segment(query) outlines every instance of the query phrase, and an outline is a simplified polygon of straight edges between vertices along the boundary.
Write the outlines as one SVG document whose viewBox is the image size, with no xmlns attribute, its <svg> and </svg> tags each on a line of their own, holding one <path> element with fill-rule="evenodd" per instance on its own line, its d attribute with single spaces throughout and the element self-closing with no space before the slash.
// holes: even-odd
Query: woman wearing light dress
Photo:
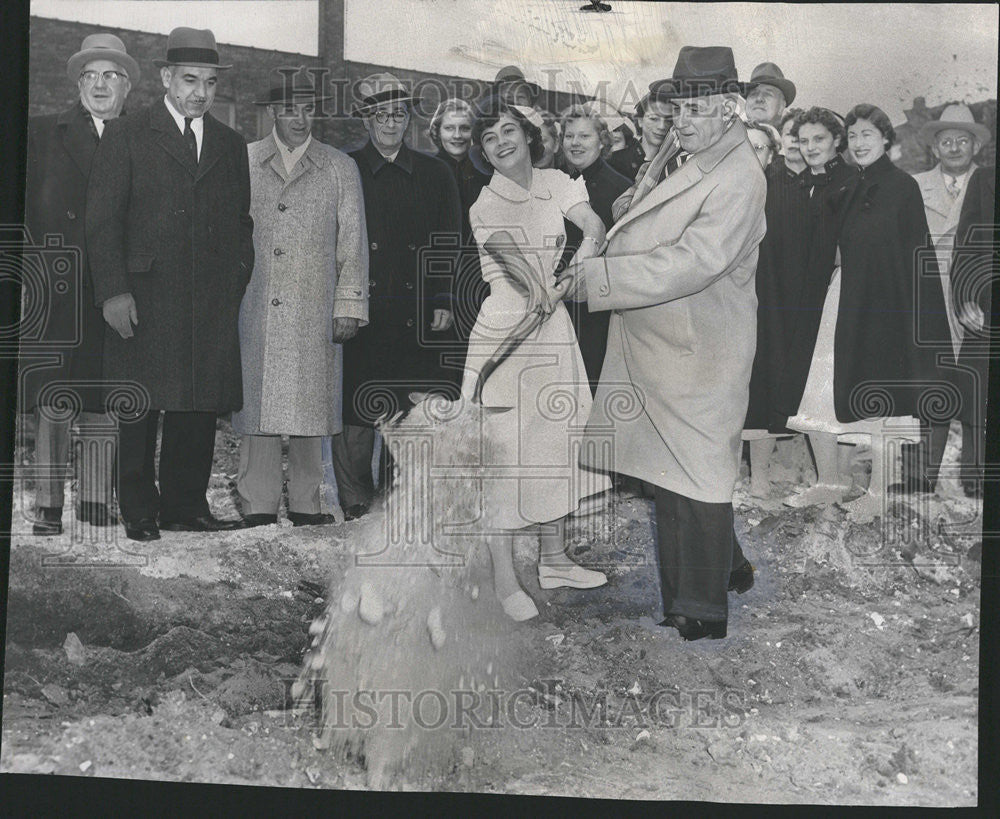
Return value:
<svg viewBox="0 0 1000 819">
<path fill-rule="evenodd" d="M 496 593 L 506 614 L 517 621 L 537 616 L 537 607 L 518 582 L 512 562 L 513 535 L 523 534 L 540 539 L 539 582 L 543 589 L 560 587 L 591 588 L 605 584 L 605 574 L 578 566 L 565 553 L 565 520 L 583 498 L 609 489 L 608 476 L 580 468 L 574 438 L 583 431 L 591 406 L 591 393 L 574 329 L 562 300 L 564 292 L 555 286 L 555 271 L 565 240 L 563 217 L 580 227 L 584 235 L 576 261 L 596 255 L 605 236 L 605 226 L 589 205 L 585 183 L 558 170 L 533 168 L 543 151 L 540 130 L 517 109 L 493 97 L 482 105 L 473 129 L 474 146 L 495 172 L 469 213 L 473 233 L 480 250 L 483 277 L 491 287 L 471 334 L 463 382 L 463 396 L 472 397 L 481 368 L 518 324 L 537 306 L 546 317 L 487 378 L 482 390 L 486 429 L 493 440 L 504 443 L 503 463 L 486 464 L 494 470 L 483 479 L 483 522 L 491 533 L 503 532 L 503 537 L 489 537 Z"/>
</svg>

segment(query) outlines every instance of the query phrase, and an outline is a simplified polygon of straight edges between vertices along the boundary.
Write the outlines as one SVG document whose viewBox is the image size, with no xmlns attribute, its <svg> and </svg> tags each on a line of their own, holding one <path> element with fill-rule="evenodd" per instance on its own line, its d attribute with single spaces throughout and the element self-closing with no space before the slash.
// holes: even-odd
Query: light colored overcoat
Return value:
<svg viewBox="0 0 1000 819">
<path fill-rule="evenodd" d="M 256 263 L 241 306 L 239 327 L 244 393 L 243 409 L 233 414 L 233 428 L 239 434 L 276 434 L 319 436 L 338 434 L 342 428 L 342 346 L 332 342 L 333 318 L 356 317 L 362 326 L 368 323 L 368 250 L 360 179 L 355 162 L 337 149 L 314 139 L 288 175 L 272 134 L 248 147 Z"/>
<path fill-rule="evenodd" d="M 748 403 L 748 388 L 756 341 L 756 311 L 755 274 L 759 244 L 765 233 L 766 180 L 741 123 L 736 121 L 713 146 L 695 154 L 623 216 L 610 232 L 606 254 L 583 262 L 590 311 L 612 309 L 607 352 L 588 427 L 588 435 L 611 442 L 614 469 L 702 502 L 730 503 L 738 474 L 741 433 Z M 585 463 L 608 466 L 600 446 L 585 448 Z"/>
<path fill-rule="evenodd" d="M 973 162 L 967 174 L 965 185 L 954 199 L 949 195 L 946 182 L 940 165 L 913 176 L 920 188 L 930 233 L 933 239 L 940 272 L 954 351 L 956 356 L 965 332 L 953 308 L 950 281 L 950 269 L 956 231 L 968 185 L 968 181 L 978 166 Z"/>
</svg>

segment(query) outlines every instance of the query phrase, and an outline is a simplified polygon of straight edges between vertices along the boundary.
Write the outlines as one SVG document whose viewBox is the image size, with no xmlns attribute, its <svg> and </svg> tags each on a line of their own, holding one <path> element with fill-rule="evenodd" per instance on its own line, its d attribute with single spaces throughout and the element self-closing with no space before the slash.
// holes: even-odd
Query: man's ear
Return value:
<svg viewBox="0 0 1000 819">
<path fill-rule="evenodd" d="M 170 66 L 165 66 L 160 69 L 161 82 L 165 88 L 169 88 L 172 75 L 172 70 Z"/>
</svg>

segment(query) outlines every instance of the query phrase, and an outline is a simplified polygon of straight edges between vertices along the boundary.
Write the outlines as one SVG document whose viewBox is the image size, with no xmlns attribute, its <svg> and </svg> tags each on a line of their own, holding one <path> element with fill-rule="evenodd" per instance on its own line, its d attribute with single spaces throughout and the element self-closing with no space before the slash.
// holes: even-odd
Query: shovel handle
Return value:
<svg viewBox="0 0 1000 819">
<path fill-rule="evenodd" d="M 547 316 L 539 306 L 527 312 L 480 369 L 471 399 L 472 403 L 481 404 L 481 395 L 485 382 L 493 372 L 510 354 L 519 344 L 539 326 Z"/>
</svg>

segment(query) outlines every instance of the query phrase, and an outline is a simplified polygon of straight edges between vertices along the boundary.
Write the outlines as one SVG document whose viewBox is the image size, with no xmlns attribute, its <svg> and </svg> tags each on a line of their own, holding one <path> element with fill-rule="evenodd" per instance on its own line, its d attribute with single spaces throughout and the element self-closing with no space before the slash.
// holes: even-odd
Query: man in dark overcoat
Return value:
<svg viewBox="0 0 1000 819">
<path fill-rule="evenodd" d="M 128 537 L 140 540 L 158 539 L 160 530 L 212 531 L 241 525 L 212 517 L 206 497 L 211 470 L 217 415 L 239 409 L 243 402 L 238 330 L 239 307 L 254 264 L 247 146 L 240 135 L 207 114 L 212 104 L 221 66 L 212 31 L 176 28 L 168 38 L 166 59 L 153 61 L 160 69 L 166 97 L 109 128 L 96 154 L 88 195 L 87 234 L 97 304 L 101 305 L 108 325 L 104 361 L 105 379 L 137 381 L 147 391 L 149 411 L 120 422 L 118 477 L 119 504 Z M 164 413 L 157 491 L 154 457 L 160 412 Z"/>
<path fill-rule="evenodd" d="M 60 114 L 32 117 L 28 126 L 25 224 L 35 245 L 43 245 L 46 236 L 61 237 L 63 246 L 77 250 L 80 266 L 76 276 L 58 283 L 56 271 L 45 270 L 53 279 L 42 283 L 41 291 L 25 284 L 25 315 L 32 314 L 35 295 L 52 291 L 42 335 L 22 345 L 22 410 L 36 412 L 35 466 L 44 471 L 36 483 L 34 534 L 55 535 L 62 532 L 65 468 L 69 455 L 71 419 L 51 409 L 68 389 L 80 411 L 80 427 L 109 427 L 100 386 L 105 326 L 99 307 L 95 307 L 85 242 L 86 193 L 91 163 L 106 122 L 119 116 L 133 82 L 139 82 L 140 69 L 119 38 L 106 32 L 89 35 L 67 63 L 67 76 L 79 89 L 79 100 Z M 78 463 L 81 501 L 76 511 L 78 520 L 101 526 L 112 523 L 108 510 L 112 489 L 113 459 L 108 446 L 91 446 L 83 445 Z M 32 361 L 35 353 L 58 353 L 59 362 L 55 365 Z M 54 288 L 68 283 L 70 292 L 58 295 Z"/>
<path fill-rule="evenodd" d="M 409 148 L 404 141 L 415 97 L 390 73 L 369 76 L 359 84 L 361 103 L 352 113 L 361 118 L 370 137 L 364 146 L 349 154 L 357 164 L 361 176 L 369 250 L 369 325 L 344 344 L 343 432 L 332 440 L 333 469 L 344 514 L 349 519 L 365 514 L 374 492 L 371 470 L 374 442 L 374 423 L 380 415 L 409 408 L 409 393 L 448 388 L 457 397 L 463 362 L 449 343 L 445 334 L 453 325 L 450 276 L 457 270 L 461 230 L 461 209 L 457 182 L 443 161 Z"/>
</svg>

